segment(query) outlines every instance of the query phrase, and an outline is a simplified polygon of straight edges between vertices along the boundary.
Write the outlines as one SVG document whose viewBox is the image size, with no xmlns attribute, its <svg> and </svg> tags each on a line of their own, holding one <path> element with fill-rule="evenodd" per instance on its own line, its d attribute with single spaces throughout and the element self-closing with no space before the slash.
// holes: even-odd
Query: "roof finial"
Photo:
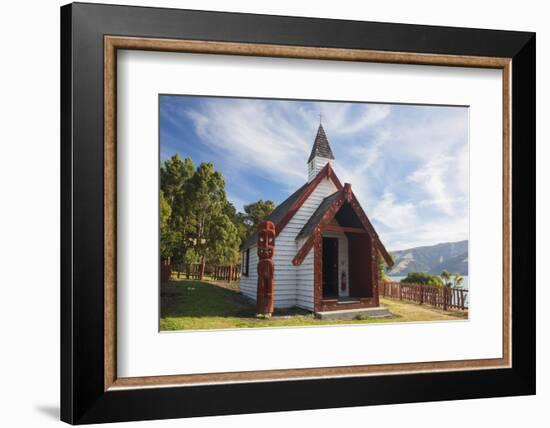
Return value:
<svg viewBox="0 0 550 428">
<path fill-rule="evenodd" d="M 320 108 L 319 117 L 319 124 L 321 127 L 322 123 L 322 111 Z"/>
</svg>

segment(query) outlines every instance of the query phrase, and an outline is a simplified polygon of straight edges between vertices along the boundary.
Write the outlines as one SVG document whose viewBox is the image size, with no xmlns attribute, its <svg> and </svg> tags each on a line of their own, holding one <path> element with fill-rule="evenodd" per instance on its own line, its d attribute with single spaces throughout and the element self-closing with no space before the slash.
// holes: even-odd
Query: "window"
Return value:
<svg viewBox="0 0 550 428">
<path fill-rule="evenodd" d="M 246 249 L 246 251 L 242 253 L 242 263 L 241 274 L 245 276 L 248 276 L 249 272 L 249 259 L 250 249 Z"/>
</svg>

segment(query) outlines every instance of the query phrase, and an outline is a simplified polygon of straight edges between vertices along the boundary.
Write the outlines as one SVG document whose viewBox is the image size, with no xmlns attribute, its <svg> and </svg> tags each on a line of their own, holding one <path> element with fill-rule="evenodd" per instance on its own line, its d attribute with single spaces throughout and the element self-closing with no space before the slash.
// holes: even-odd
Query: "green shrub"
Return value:
<svg viewBox="0 0 550 428">
<path fill-rule="evenodd" d="M 442 286 L 443 282 L 439 276 L 433 275 L 423 272 L 410 272 L 405 278 L 400 281 L 406 283 L 413 283 L 430 285 L 437 286 Z"/>
</svg>

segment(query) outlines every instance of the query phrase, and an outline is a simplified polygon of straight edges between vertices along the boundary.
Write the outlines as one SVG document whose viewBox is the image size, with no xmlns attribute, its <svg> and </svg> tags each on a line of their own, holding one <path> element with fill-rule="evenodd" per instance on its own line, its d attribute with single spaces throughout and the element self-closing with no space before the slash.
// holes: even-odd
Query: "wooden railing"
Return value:
<svg viewBox="0 0 550 428">
<path fill-rule="evenodd" d="M 385 281 L 381 281 L 379 286 L 380 290 L 380 296 L 430 305 L 434 307 L 441 308 L 445 310 L 452 309 L 464 310 L 468 309 L 467 297 L 469 290 L 460 288 L 452 288 L 443 286 L 439 287 L 430 285 L 406 283 Z"/>
<path fill-rule="evenodd" d="M 214 270 L 212 275 L 215 280 L 225 281 L 230 282 L 239 280 L 241 276 L 241 269 L 240 265 L 226 265 L 224 266 L 214 266 Z"/>
</svg>

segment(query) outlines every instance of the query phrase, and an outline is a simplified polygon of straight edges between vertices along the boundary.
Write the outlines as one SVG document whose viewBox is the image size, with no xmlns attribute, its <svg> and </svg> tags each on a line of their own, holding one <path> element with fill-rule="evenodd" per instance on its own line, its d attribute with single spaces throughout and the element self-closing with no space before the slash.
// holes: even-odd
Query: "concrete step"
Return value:
<svg viewBox="0 0 550 428">
<path fill-rule="evenodd" d="M 315 314 L 316 318 L 330 320 L 338 320 L 345 319 L 349 320 L 354 319 L 359 316 L 364 317 L 388 317 L 392 315 L 390 311 L 386 307 L 382 306 L 367 308 L 351 309 L 344 309 L 331 311 L 317 312 Z"/>
</svg>

